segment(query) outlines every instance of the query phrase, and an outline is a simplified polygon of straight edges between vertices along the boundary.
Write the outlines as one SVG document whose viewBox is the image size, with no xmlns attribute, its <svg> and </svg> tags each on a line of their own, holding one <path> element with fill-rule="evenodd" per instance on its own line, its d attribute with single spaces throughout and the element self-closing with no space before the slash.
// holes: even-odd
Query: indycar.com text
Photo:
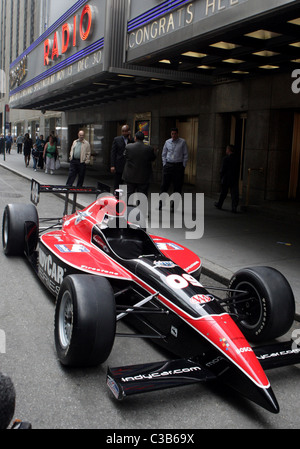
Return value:
<svg viewBox="0 0 300 449">
<path fill-rule="evenodd" d="M 200 367 L 194 366 L 196 367 L 178 369 L 167 371 L 158 372 L 134 376 L 132 377 L 128 377 L 122 378 L 122 381 L 124 382 L 139 381 L 137 380 L 150 379 L 160 377 L 162 377 L 188 373 L 195 371 L 201 371 Z"/>
</svg>

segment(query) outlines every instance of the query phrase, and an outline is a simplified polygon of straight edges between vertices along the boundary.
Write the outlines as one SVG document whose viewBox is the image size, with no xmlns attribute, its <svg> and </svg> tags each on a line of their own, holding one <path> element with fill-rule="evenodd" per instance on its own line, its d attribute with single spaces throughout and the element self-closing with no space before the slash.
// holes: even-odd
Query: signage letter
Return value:
<svg viewBox="0 0 300 449">
<path fill-rule="evenodd" d="M 63 54 L 68 50 L 70 35 L 70 27 L 68 23 L 65 23 L 62 27 L 62 48 L 61 53 Z"/>
<path fill-rule="evenodd" d="M 44 43 L 44 65 L 49 65 L 49 60 L 50 44 L 49 39 L 46 39 Z"/>
<path fill-rule="evenodd" d="M 88 39 L 86 38 L 88 38 L 91 31 L 92 23 L 92 11 L 90 6 L 88 5 L 86 5 L 83 10 L 81 15 L 80 26 L 80 36 L 83 41 Z M 83 25 L 85 20 L 85 16 L 87 16 L 87 23 L 86 30 L 82 29 L 84 28 Z"/>
<path fill-rule="evenodd" d="M 54 35 L 53 45 L 52 52 L 52 60 L 54 60 L 54 57 L 59 57 L 59 53 L 58 40 L 57 32 L 55 32 Z"/>
</svg>

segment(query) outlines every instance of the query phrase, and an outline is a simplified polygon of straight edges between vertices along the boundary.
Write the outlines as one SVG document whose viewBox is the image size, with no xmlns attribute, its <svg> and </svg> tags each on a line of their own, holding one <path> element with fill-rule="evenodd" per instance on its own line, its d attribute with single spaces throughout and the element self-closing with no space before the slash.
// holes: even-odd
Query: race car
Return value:
<svg viewBox="0 0 300 449">
<path fill-rule="evenodd" d="M 175 242 L 146 232 L 141 212 L 135 207 L 129 208 L 118 190 L 112 196 L 106 186 L 76 188 L 63 186 L 43 185 L 32 179 L 31 204 L 7 204 L 3 213 L 2 236 L 4 252 L 7 256 L 25 255 L 41 281 L 56 299 L 54 333 L 55 345 L 59 361 L 66 366 L 86 366 L 102 364 L 109 358 L 116 337 L 148 338 L 169 351 L 172 357 L 166 361 L 119 367 L 107 367 L 107 385 L 118 400 L 134 394 L 206 381 L 217 381 L 236 390 L 247 398 L 271 412 L 279 413 L 279 406 L 264 370 L 300 362 L 300 350 L 293 341 L 268 343 L 288 332 L 294 322 L 295 304 L 293 292 L 286 278 L 272 267 L 254 267 L 241 269 L 234 275 L 227 288 L 205 287 L 200 282 L 201 260 L 194 252 Z M 65 210 L 61 218 L 39 218 L 37 208 L 41 193 L 65 194 Z M 86 208 L 76 211 L 76 196 L 84 193 L 95 194 L 95 200 Z M 124 319 L 135 332 L 119 333 L 116 325 Z M 70 195 L 74 195 L 72 213 L 68 212 Z"/>
</svg>

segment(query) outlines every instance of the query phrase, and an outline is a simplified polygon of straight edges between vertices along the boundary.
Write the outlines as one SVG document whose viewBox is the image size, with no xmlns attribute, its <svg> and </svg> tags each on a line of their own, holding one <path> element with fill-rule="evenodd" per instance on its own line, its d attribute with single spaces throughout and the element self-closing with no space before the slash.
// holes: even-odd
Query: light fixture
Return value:
<svg viewBox="0 0 300 449">
<path fill-rule="evenodd" d="M 299 18 L 293 19 L 287 22 L 289 23 L 297 25 L 300 25 L 300 16 Z"/>
<path fill-rule="evenodd" d="M 231 50 L 239 47 L 239 45 L 227 42 L 222 41 L 212 44 L 210 44 L 210 47 L 218 48 L 227 50 Z"/>
<path fill-rule="evenodd" d="M 256 39 L 265 40 L 272 39 L 272 38 L 281 36 L 281 34 L 274 32 L 262 29 L 249 33 L 245 34 L 246 37 L 251 37 Z"/>
<path fill-rule="evenodd" d="M 207 56 L 207 54 L 203 53 L 196 52 L 192 51 L 187 51 L 189 52 L 182 53 L 182 56 L 185 56 L 197 58 L 202 58 Z"/>
<path fill-rule="evenodd" d="M 171 64 L 171 61 L 166 59 L 163 59 L 158 62 L 166 64 Z"/>
<path fill-rule="evenodd" d="M 259 68 L 267 70 L 279 69 L 279 66 L 271 65 L 265 65 L 263 66 L 259 66 Z"/>
<path fill-rule="evenodd" d="M 280 54 L 272 51 L 264 50 L 262 51 L 258 51 L 260 52 L 251 53 L 254 55 L 265 57 L 270 57 L 275 56 Z"/>
<path fill-rule="evenodd" d="M 231 58 L 221 61 L 224 62 L 232 64 L 239 64 L 245 62 L 245 61 L 237 59 Z"/>
</svg>

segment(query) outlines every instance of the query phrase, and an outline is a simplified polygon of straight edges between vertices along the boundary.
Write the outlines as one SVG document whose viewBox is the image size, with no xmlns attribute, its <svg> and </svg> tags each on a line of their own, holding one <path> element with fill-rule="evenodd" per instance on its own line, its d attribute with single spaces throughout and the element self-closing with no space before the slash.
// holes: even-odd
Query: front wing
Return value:
<svg viewBox="0 0 300 449">
<path fill-rule="evenodd" d="M 202 364 L 186 359 L 182 359 L 112 368 L 108 367 L 107 376 L 107 385 L 117 399 L 121 400 L 128 396 L 136 394 L 176 387 L 207 381 L 216 380 L 226 369 L 227 361 L 224 357 L 219 357 L 211 362 L 206 361 Z M 252 348 L 256 355 L 264 370 L 267 370 L 300 363 L 300 348 L 292 341 L 288 341 Z"/>
</svg>

